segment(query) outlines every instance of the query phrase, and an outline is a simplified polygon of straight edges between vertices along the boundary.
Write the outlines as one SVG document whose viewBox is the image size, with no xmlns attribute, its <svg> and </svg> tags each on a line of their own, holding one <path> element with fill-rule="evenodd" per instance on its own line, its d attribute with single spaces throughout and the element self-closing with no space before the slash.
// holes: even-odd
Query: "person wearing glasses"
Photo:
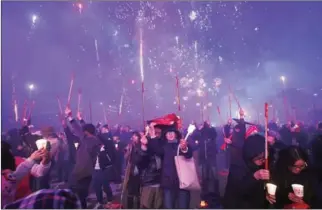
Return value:
<svg viewBox="0 0 322 210">
<path fill-rule="evenodd" d="M 271 182 L 275 184 L 277 187 L 275 196 L 267 195 L 267 199 L 276 209 L 283 208 L 296 208 L 306 209 L 310 207 L 314 198 L 314 188 L 315 178 L 308 164 L 308 156 L 303 149 L 297 146 L 291 146 L 286 149 L 280 150 L 279 157 L 273 170 Z M 303 186 L 303 197 L 300 197 L 295 194 L 292 187 L 292 184 L 299 184 Z"/>
</svg>

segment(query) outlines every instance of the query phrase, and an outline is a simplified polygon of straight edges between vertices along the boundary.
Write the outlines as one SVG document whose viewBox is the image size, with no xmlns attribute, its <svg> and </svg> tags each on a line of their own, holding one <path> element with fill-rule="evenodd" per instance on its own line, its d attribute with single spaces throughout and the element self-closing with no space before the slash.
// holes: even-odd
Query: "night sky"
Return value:
<svg viewBox="0 0 322 210">
<path fill-rule="evenodd" d="M 104 121 L 103 108 L 110 123 L 125 122 L 133 125 L 141 123 L 141 83 L 143 77 L 145 89 L 145 119 L 177 111 L 178 107 L 176 99 L 176 74 L 180 81 L 180 103 L 183 111 L 181 115 L 190 120 L 200 120 L 200 108 L 205 105 L 206 115 L 213 121 L 217 120 L 216 106 L 220 107 L 223 117 L 227 115 L 229 84 L 248 113 L 266 101 L 274 99 L 283 88 L 300 88 L 310 95 L 321 94 L 322 62 L 322 2 L 163 2 L 115 1 L 95 2 L 10 2 L 2 2 L 2 122 L 6 123 L 13 118 L 13 84 L 16 90 L 14 96 L 17 100 L 20 114 L 25 100 L 35 100 L 35 107 L 33 114 L 35 123 L 59 123 L 56 116 L 58 112 L 57 95 L 66 105 L 71 76 L 74 72 L 75 78 L 72 99 L 72 108 L 76 109 L 78 89 L 82 91 L 81 109 L 88 118 L 89 113 L 89 101 L 91 101 L 94 121 Z M 142 63 L 140 67 L 140 42 L 142 46 Z M 283 86 L 280 76 L 285 76 L 286 80 Z M 31 84 L 35 85 L 33 90 L 27 89 Z M 237 107 L 234 102 L 234 113 Z"/>
</svg>

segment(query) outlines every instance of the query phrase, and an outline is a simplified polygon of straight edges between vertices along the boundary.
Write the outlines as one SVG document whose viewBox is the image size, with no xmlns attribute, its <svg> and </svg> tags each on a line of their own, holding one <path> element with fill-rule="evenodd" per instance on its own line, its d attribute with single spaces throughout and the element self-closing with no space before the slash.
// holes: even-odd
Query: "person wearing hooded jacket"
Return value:
<svg viewBox="0 0 322 210">
<path fill-rule="evenodd" d="M 246 139 L 242 149 L 243 166 L 238 167 L 234 168 L 235 176 L 231 176 L 227 184 L 224 201 L 223 207 L 226 209 L 255 208 L 259 208 L 261 209 L 267 207 L 268 204 L 265 199 L 264 181 L 269 179 L 269 171 L 264 169 L 265 160 L 264 156 L 265 146 L 265 138 L 258 134 L 256 134 L 251 136 Z"/>
<path fill-rule="evenodd" d="M 175 164 L 174 158 L 177 154 L 178 146 L 179 148 L 179 155 L 183 156 L 188 159 L 192 158 L 192 149 L 187 143 L 187 142 L 181 139 L 181 133 L 173 126 L 171 126 L 164 131 L 161 141 L 154 141 L 148 142 L 150 143 L 141 149 L 147 151 L 160 157 L 162 161 L 161 183 L 161 187 L 163 190 L 163 208 L 168 209 L 176 209 L 176 202 L 179 203 L 177 207 L 181 209 L 185 209 L 189 208 L 190 200 L 190 191 L 184 190 L 179 188 L 179 180 Z M 153 126 L 150 126 L 150 129 L 153 129 Z M 153 138 L 153 136 L 150 137 Z"/>
<path fill-rule="evenodd" d="M 101 143 L 95 134 L 96 130 L 95 126 L 91 124 L 85 124 L 79 112 L 77 117 L 81 124 L 84 124 L 81 129 L 80 124 L 72 118 L 72 113 L 70 109 L 66 108 L 65 112 L 67 120 L 69 121 L 69 125 L 73 131 L 74 131 L 75 135 L 79 137 L 79 145 L 76 152 L 76 163 L 72 171 L 69 179 L 69 183 L 70 187 L 78 196 L 81 202 L 82 208 L 86 208 L 87 204 L 86 199 L 88 195 L 93 172 L 96 159 L 98 152 L 99 152 Z"/>
<path fill-rule="evenodd" d="M 309 165 L 308 156 L 304 150 L 297 146 L 292 146 L 287 148 L 280 151 L 279 158 L 275 166 L 272 174 L 272 178 L 271 182 L 275 184 L 277 187 L 275 196 L 267 195 L 267 200 L 276 208 L 287 208 L 304 209 L 312 207 L 312 204 L 314 200 L 314 188 L 317 183 L 312 169 Z M 301 184 L 304 188 L 304 195 L 302 198 L 295 195 L 292 188 L 291 184 Z"/>
<path fill-rule="evenodd" d="M 204 122 L 203 127 L 200 131 L 201 136 L 199 146 L 200 146 L 199 151 L 199 161 L 201 172 L 202 187 L 201 194 L 201 199 L 207 201 L 208 205 L 214 206 L 218 204 L 215 203 L 219 203 L 220 198 L 219 187 L 219 182 L 217 172 L 217 148 L 216 144 L 217 132 L 215 128 L 211 126 L 208 122 Z"/>
</svg>

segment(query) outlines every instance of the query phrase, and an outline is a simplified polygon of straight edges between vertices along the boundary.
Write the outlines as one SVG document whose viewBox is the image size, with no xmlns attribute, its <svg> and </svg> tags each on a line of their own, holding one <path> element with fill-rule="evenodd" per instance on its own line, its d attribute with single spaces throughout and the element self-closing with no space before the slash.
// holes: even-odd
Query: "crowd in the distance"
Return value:
<svg viewBox="0 0 322 210">
<path fill-rule="evenodd" d="M 275 123 L 270 123 L 268 135 L 269 149 L 269 165 L 265 169 L 265 139 L 262 127 L 251 125 L 243 119 L 243 112 L 240 113 L 242 119 L 235 119 L 235 124 L 230 120 L 226 125 L 215 128 L 206 122 L 191 133 L 186 140 L 183 135 L 188 131 L 180 131 L 180 120 L 166 119 L 148 122 L 148 127 L 144 130 L 132 131 L 129 126 L 112 128 L 107 125 L 94 125 L 84 121 L 80 113 L 73 114 L 67 107 L 62 122 L 63 132 L 56 132 L 53 127 L 44 127 L 38 132 L 33 133 L 28 123 L 18 129 L 13 129 L 3 134 L 1 141 L 2 172 L 1 201 L 1 208 L 95 208 L 87 205 L 89 192 L 95 192 L 97 203 L 96 208 L 163 208 L 167 209 L 180 208 L 315 208 L 321 208 L 322 200 L 322 122 L 316 127 L 306 128 L 298 123 L 280 127 Z M 201 206 L 191 206 L 191 191 L 187 188 L 182 188 L 175 159 L 177 154 L 188 160 L 194 157 L 201 186 Z M 229 171 L 226 189 L 222 199 L 220 195 L 217 160 L 217 145 L 219 141 L 224 142 L 223 152 L 227 155 L 227 164 Z M 117 186 L 116 192 L 112 190 L 111 183 Z M 62 183 L 57 187 L 53 188 L 53 183 Z M 116 198 L 116 193 L 121 194 L 121 198 Z"/>
</svg>

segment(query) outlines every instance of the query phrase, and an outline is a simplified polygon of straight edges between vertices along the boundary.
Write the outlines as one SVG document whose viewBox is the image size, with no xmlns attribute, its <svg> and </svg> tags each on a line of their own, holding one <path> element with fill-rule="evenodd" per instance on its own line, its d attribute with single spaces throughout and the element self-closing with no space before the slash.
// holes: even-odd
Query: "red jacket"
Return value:
<svg viewBox="0 0 322 210">
<path fill-rule="evenodd" d="M 25 197 L 31 194 L 32 192 L 30 188 L 30 183 L 29 185 L 30 178 L 30 174 L 29 174 L 23 178 L 19 183 L 17 187 L 15 198 L 15 200 L 17 200 Z M 25 161 L 25 159 L 21 157 L 15 157 L 16 168 L 20 164 Z"/>
</svg>

